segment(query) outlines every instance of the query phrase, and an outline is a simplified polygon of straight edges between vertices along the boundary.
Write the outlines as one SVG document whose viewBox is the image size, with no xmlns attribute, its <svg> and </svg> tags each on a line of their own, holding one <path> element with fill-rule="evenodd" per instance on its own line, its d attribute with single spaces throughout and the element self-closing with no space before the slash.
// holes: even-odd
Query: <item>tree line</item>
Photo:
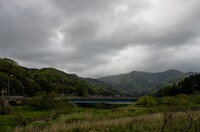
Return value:
<svg viewBox="0 0 200 132">
<path fill-rule="evenodd" d="M 174 96 L 180 94 L 188 94 L 186 95 L 191 94 L 198 93 L 200 90 L 200 74 L 194 74 L 196 75 L 192 75 L 183 79 L 184 80 L 177 82 L 179 83 L 174 83 L 171 85 L 167 85 L 163 88 L 156 92 L 155 95 L 156 97 L 169 96 Z"/>
</svg>

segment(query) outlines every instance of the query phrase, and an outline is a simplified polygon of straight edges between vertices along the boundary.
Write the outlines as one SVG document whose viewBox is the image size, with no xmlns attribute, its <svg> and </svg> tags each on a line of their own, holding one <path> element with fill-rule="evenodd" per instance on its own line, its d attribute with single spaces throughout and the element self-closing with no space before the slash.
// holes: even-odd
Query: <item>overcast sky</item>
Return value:
<svg viewBox="0 0 200 132">
<path fill-rule="evenodd" d="M 0 58 L 6 57 L 15 60 L 21 65 L 34 68 L 53 67 L 64 71 L 68 73 L 74 73 L 83 77 L 99 77 L 135 71 L 139 71 L 156 72 L 165 71 L 169 69 L 176 69 L 184 72 L 191 71 L 200 72 L 200 0 L 0 0 Z"/>
</svg>

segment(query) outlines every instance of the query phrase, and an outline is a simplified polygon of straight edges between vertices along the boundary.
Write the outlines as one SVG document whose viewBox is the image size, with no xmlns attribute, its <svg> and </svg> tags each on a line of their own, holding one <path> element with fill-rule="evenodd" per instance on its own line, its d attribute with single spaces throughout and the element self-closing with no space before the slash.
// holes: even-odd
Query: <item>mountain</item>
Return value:
<svg viewBox="0 0 200 132">
<path fill-rule="evenodd" d="M 106 96 L 114 96 L 118 95 L 125 96 L 130 96 L 130 94 L 124 90 L 120 88 L 116 88 L 116 87 L 110 84 L 104 82 L 97 79 L 88 78 L 84 78 L 84 80 L 94 85 L 102 88 L 106 91 L 107 91 L 108 95 Z"/>
<path fill-rule="evenodd" d="M 64 94 L 72 96 L 90 96 L 94 95 L 105 96 L 113 96 L 117 95 L 126 96 L 132 95 L 136 97 L 146 94 L 153 93 L 162 88 L 164 85 L 173 83 L 195 73 L 192 72 L 184 73 L 176 70 L 169 70 L 165 72 L 154 73 L 142 72 L 134 71 L 127 74 L 124 74 L 113 76 L 104 77 L 99 79 L 83 78 L 80 77 L 75 74 L 68 74 L 53 68 L 47 68 L 37 69 L 22 67 L 16 62 L 12 60 L 4 58 L 2 60 L 0 57 L 0 91 L 4 91 L 4 95 L 14 95 L 33 96 L 39 93 L 48 92 L 54 92 L 60 94 Z M 9 93 L 5 92 L 9 91 Z"/>
<path fill-rule="evenodd" d="M 193 72 L 187 73 L 183 73 L 174 69 L 163 72 L 156 73 L 142 72 L 135 71 L 125 74 L 123 74 L 99 78 L 100 81 L 103 81 L 112 85 L 116 87 L 116 88 L 120 88 L 133 95 L 134 96 L 140 96 L 145 94 L 152 93 L 162 88 L 164 85 L 172 83 L 182 79 L 192 74 L 193 74 Z"/>
<path fill-rule="evenodd" d="M 14 95 L 29 96 L 33 96 L 38 93 L 49 92 L 54 92 L 59 94 L 63 94 L 81 96 L 102 95 L 112 95 L 119 94 L 123 93 L 118 91 L 120 90 L 109 88 L 110 86 L 105 83 L 98 81 L 98 83 L 90 83 L 93 82 L 86 79 L 81 78 L 74 74 L 68 74 L 66 73 L 53 68 L 32 69 L 30 68 L 23 67 L 19 65 L 15 61 L 8 59 L 3 58 L 2 60 L 0 57 L 0 91 L 2 91 L 3 90 L 5 95 Z"/>
</svg>

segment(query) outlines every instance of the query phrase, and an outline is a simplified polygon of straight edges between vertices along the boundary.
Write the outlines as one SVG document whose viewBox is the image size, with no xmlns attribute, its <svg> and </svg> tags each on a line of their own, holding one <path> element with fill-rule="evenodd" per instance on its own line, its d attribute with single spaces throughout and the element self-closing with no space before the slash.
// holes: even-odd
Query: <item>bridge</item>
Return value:
<svg viewBox="0 0 200 132">
<path fill-rule="evenodd" d="M 70 97 L 72 98 L 68 98 L 72 103 L 79 104 L 87 104 L 98 103 L 113 104 L 129 104 L 137 101 L 137 98 L 128 98 L 122 97 L 124 98 L 107 97 L 99 97 L 93 98 L 87 97 L 89 98 L 85 97 Z"/>
</svg>

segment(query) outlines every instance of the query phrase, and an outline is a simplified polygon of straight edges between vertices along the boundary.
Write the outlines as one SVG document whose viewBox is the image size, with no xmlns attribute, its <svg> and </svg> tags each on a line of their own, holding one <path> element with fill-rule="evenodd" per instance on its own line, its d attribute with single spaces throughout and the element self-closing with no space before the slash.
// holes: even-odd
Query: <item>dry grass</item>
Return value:
<svg viewBox="0 0 200 132">
<path fill-rule="evenodd" d="M 123 128 L 127 127 L 130 125 L 140 125 L 144 123 L 153 123 L 154 121 L 155 125 L 153 126 L 152 124 L 152 128 L 157 126 L 157 123 L 155 123 L 159 120 L 161 120 L 162 116 L 161 114 L 152 114 L 150 115 L 143 115 L 135 117 L 124 117 L 113 119 L 106 119 L 108 118 L 93 120 L 83 120 L 71 122 L 66 123 L 64 117 L 61 117 L 58 123 L 53 124 L 48 127 L 45 128 L 41 131 L 47 132 L 56 132 L 60 131 L 60 132 L 77 130 L 83 131 L 94 130 L 92 131 L 99 130 L 109 130 L 110 127 L 116 127 L 120 126 Z M 40 129 L 42 128 L 32 127 L 28 127 L 24 128 L 16 128 L 16 132 L 22 131 L 33 132 L 37 132 L 42 130 Z"/>
<path fill-rule="evenodd" d="M 41 131 L 46 132 L 57 132 L 76 131 L 80 131 L 82 132 L 87 131 L 85 132 L 92 131 L 153 131 L 151 132 L 161 131 L 161 130 L 163 123 L 163 117 L 164 119 L 163 113 L 160 113 L 148 114 L 132 117 L 131 116 L 127 117 L 111 118 L 109 116 L 101 118 L 93 118 L 93 115 L 90 113 L 80 113 L 79 117 L 81 114 L 80 120 L 70 120 L 72 121 L 67 120 L 67 116 L 65 115 L 61 116 L 58 121 L 55 122 L 48 126 L 42 127 L 36 127 L 32 125 L 22 128 L 19 127 L 14 130 L 17 132 L 25 131 L 28 132 L 37 132 Z M 176 126 L 178 131 L 183 129 L 183 131 L 186 124 L 187 126 L 187 117 L 185 113 L 183 112 L 177 112 L 167 125 L 165 129 L 168 131 L 175 130 Z M 200 113 L 198 110 L 195 114 L 195 116 L 194 120 L 200 120 Z M 181 127 L 183 128 L 178 128 Z"/>
</svg>

